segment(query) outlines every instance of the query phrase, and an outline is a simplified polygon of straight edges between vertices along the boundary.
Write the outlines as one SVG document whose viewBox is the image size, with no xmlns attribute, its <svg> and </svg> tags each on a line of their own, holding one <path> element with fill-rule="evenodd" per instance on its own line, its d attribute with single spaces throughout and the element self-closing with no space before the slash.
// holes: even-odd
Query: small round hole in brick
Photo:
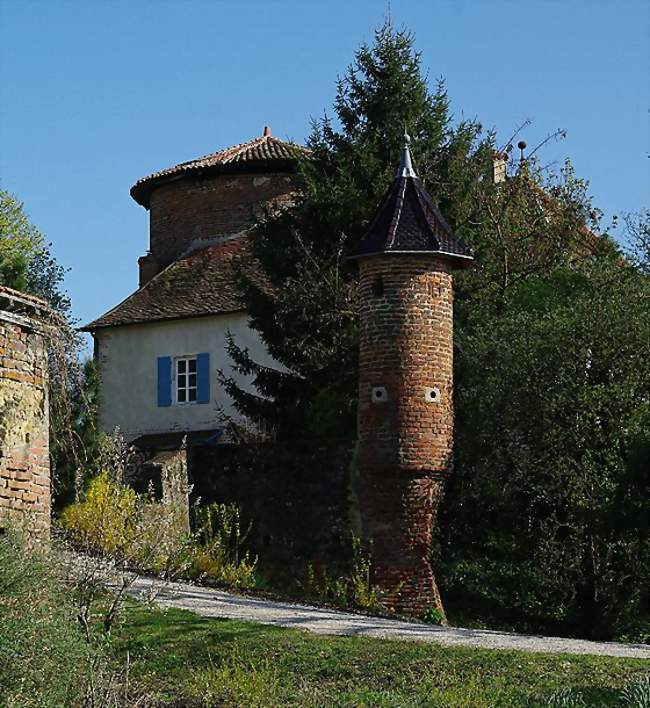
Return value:
<svg viewBox="0 0 650 708">
<path fill-rule="evenodd" d="M 371 393 L 371 399 L 373 403 L 385 403 L 388 399 L 387 389 L 383 386 L 373 386 Z"/>
<path fill-rule="evenodd" d="M 425 398 L 426 402 L 431 403 L 441 403 L 441 394 L 439 388 L 435 387 L 425 387 Z"/>
</svg>

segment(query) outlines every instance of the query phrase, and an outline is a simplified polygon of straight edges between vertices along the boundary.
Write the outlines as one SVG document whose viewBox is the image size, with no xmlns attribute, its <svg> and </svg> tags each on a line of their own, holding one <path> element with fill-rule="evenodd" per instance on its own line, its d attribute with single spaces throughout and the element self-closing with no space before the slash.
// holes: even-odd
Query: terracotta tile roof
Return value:
<svg viewBox="0 0 650 708">
<path fill-rule="evenodd" d="M 233 173 L 252 170 L 267 171 L 292 171 L 299 155 L 306 152 L 306 148 L 291 142 L 284 141 L 270 135 L 265 127 L 265 134 L 246 142 L 194 159 L 154 173 L 137 181 L 130 190 L 131 197 L 142 206 L 148 207 L 151 191 L 160 184 L 189 175 L 198 175 L 207 172 L 229 172 Z"/>
<path fill-rule="evenodd" d="M 48 303 L 40 297 L 33 295 L 4 286 L 0 285 L 0 303 L 4 306 L 12 309 L 17 306 L 20 307 L 29 307 L 39 309 L 48 309 Z"/>
<path fill-rule="evenodd" d="M 235 265 L 243 263 L 248 254 L 248 240 L 244 237 L 205 247 L 188 253 L 177 260 L 114 308 L 81 329 L 91 332 L 100 328 L 229 313 L 244 310 L 238 295 L 234 272 Z"/>
</svg>

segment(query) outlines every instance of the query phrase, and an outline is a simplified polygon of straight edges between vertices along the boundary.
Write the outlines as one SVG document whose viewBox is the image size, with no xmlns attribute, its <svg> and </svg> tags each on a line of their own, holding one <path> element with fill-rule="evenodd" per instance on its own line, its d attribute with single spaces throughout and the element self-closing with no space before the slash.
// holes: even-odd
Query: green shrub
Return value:
<svg viewBox="0 0 650 708">
<path fill-rule="evenodd" d="M 213 503 L 205 506 L 195 507 L 194 512 L 195 534 L 196 543 L 193 553 L 192 563 L 189 573 L 196 578 L 207 578 L 230 587 L 249 588 L 255 586 L 257 558 L 251 558 L 250 553 L 242 549 L 251 529 L 251 523 L 244 532 L 241 527 L 240 509 L 235 505 Z"/>
<path fill-rule="evenodd" d="M 181 508 L 155 501 L 152 494 L 139 495 L 131 488 L 114 480 L 108 472 L 102 472 L 90 481 L 82 500 L 65 508 L 60 517 L 60 526 L 76 549 L 90 555 L 110 557 L 119 563 L 126 563 L 136 568 L 170 574 L 184 559 L 184 553 L 189 550 L 189 538 Z"/>
<path fill-rule="evenodd" d="M 74 606 L 65 588 L 57 579 L 51 569 L 49 557 L 44 549 L 27 550 L 18 534 L 12 532 L 0 537 L 0 705 L 14 708 L 49 707 L 56 708 L 74 703 L 82 693 L 92 651 L 86 643 L 80 625 L 76 620 Z"/>
<path fill-rule="evenodd" d="M 435 607 L 430 607 L 424 612 L 422 616 L 422 620 L 427 623 L 437 625 L 442 625 L 445 619 L 444 613 L 439 609 Z"/>
</svg>

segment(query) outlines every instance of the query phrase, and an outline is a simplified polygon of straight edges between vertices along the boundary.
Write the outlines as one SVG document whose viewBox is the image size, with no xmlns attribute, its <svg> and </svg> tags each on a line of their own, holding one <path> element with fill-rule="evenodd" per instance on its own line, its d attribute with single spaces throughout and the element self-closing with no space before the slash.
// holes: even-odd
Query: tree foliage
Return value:
<svg viewBox="0 0 650 708">
<path fill-rule="evenodd" d="M 43 235 L 30 221 L 24 210 L 24 205 L 8 192 L 0 189 L 0 284 L 35 295 L 42 297 L 47 300 L 52 307 L 63 315 L 69 315 L 70 307 L 69 299 L 62 289 L 65 273 L 65 269 L 56 262 Z"/>
<path fill-rule="evenodd" d="M 237 369 L 254 377 L 254 395 L 223 379 L 240 412 L 275 428 L 280 437 L 354 436 L 357 375 L 357 302 L 355 269 L 341 261 L 344 247 L 361 237 L 397 165 L 403 129 L 410 130 L 416 169 L 457 233 L 475 249 L 474 267 L 455 276 L 456 469 L 443 504 L 437 563 L 446 591 L 511 618 L 540 623 L 557 622 L 576 631 L 607 635 L 622 628 L 638 611 L 648 611 L 648 460 L 650 383 L 647 220 L 643 213 L 627 217 L 632 247 L 627 261 L 601 226 L 602 214 L 592 205 L 587 186 L 567 161 L 558 172 L 541 166 L 537 153 L 549 139 L 564 137 L 564 130 L 552 134 L 523 160 L 508 159 L 507 179 L 493 180 L 494 137 L 475 122 L 453 123 L 443 82 L 431 94 L 411 35 L 386 24 L 376 32 L 372 45 L 362 45 L 350 69 L 338 82 L 333 115 L 315 121 L 299 171 L 303 187 L 292 208 L 269 213 L 253 234 L 252 249 L 257 268 L 239 276 L 252 322 L 281 368 L 261 367 L 231 339 L 229 349 Z"/>
<path fill-rule="evenodd" d="M 98 376 L 93 361 L 81 361 L 82 341 L 72 317 L 70 300 L 63 288 L 65 269 L 56 261 L 44 236 L 29 220 L 22 203 L 6 191 L 0 189 L 0 284 L 46 299 L 51 309 L 44 317 L 49 339 L 50 433 L 55 505 L 69 503 L 79 488 L 79 479 L 89 458 L 96 453 L 97 435 L 95 423 L 98 389 Z"/>
<path fill-rule="evenodd" d="M 495 615 L 524 617 L 538 628 L 551 620 L 561 627 L 605 637 L 624 629 L 647 604 L 650 582 L 648 558 L 648 473 L 650 458 L 650 379 L 647 355 L 650 338 L 650 280 L 633 268 L 611 257 L 558 269 L 514 287 L 505 309 L 458 332 L 456 471 L 443 508 L 445 582 L 449 593 Z"/>
</svg>

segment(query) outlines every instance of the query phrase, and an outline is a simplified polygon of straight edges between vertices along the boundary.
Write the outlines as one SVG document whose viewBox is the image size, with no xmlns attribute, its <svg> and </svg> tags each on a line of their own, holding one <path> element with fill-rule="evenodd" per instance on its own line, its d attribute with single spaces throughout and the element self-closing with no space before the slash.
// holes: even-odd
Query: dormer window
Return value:
<svg viewBox="0 0 650 708">
<path fill-rule="evenodd" d="M 176 365 L 175 390 L 176 394 L 176 402 L 180 404 L 193 403 L 197 402 L 197 361 L 196 357 L 184 357 L 175 359 Z"/>
</svg>

